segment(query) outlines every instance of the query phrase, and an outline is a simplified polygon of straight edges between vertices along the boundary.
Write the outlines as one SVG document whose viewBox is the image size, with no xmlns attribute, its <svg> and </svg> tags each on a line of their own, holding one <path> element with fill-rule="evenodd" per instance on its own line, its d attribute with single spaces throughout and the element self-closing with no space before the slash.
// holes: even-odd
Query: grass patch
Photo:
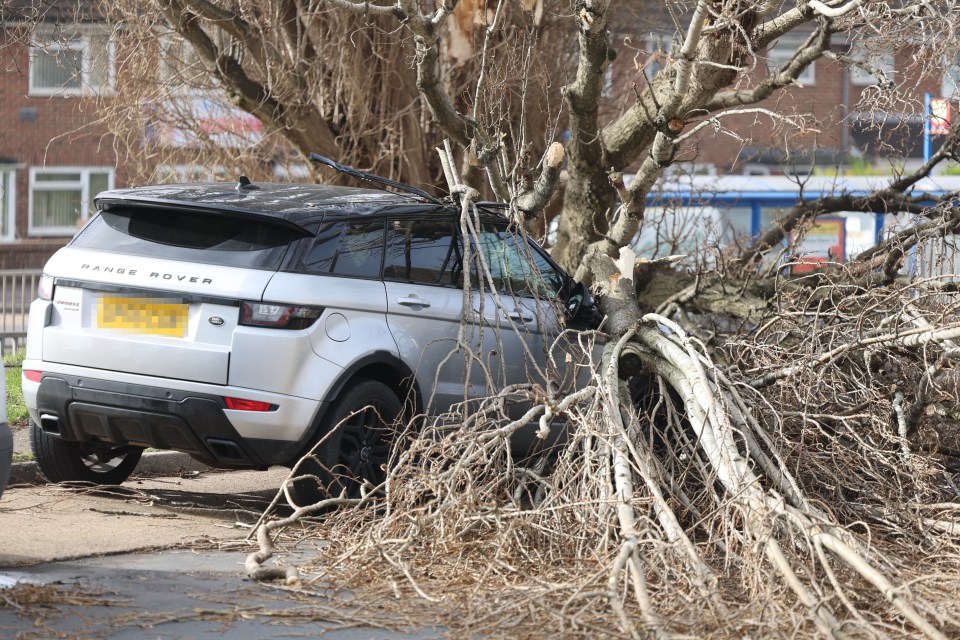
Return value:
<svg viewBox="0 0 960 640">
<path fill-rule="evenodd" d="M 32 452 L 13 452 L 12 457 L 12 462 L 16 463 L 29 462 L 33 461 L 34 459 Z"/>
<path fill-rule="evenodd" d="M 29 416 L 23 397 L 21 383 L 21 364 L 25 355 L 20 351 L 3 357 L 4 373 L 7 397 L 7 419 L 9 424 L 13 426 L 21 426 L 27 424 Z"/>
<path fill-rule="evenodd" d="M 3 367 L 13 367 L 20 368 L 25 357 L 25 350 L 21 349 L 12 353 L 9 353 L 3 356 Z"/>
</svg>

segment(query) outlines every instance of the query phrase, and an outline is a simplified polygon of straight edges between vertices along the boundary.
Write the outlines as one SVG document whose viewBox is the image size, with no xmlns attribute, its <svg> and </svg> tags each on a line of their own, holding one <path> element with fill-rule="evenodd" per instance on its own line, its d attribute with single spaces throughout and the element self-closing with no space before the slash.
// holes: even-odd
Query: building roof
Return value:
<svg viewBox="0 0 960 640">
<path fill-rule="evenodd" d="M 693 176 L 674 181 L 665 181 L 649 195 L 648 202 L 679 200 L 692 204 L 720 203 L 727 204 L 748 200 L 795 203 L 802 196 L 807 200 L 824 196 L 847 194 L 858 197 L 862 197 L 889 186 L 893 179 L 891 176 L 808 176 L 801 179 L 790 176 L 760 176 L 727 175 L 723 176 Z M 910 191 L 915 197 L 925 194 L 935 197 L 960 191 L 960 176 L 937 175 L 924 178 L 918 181 Z"/>
</svg>

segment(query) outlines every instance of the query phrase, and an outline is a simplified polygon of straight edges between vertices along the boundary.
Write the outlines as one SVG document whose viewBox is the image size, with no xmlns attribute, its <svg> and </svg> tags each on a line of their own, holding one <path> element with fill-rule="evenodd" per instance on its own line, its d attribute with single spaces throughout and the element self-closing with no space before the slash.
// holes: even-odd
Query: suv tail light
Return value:
<svg viewBox="0 0 960 640">
<path fill-rule="evenodd" d="M 299 306 L 291 306 L 279 304 L 268 304 L 245 301 L 241 303 L 239 324 L 245 326 L 253 326 L 295 330 L 308 328 L 323 312 L 323 308 Z"/>
<path fill-rule="evenodd" d="M 266 402 L 252 400 L 232 397 L 225 397 L 223 398 L 227 408 L 233 410 L 261 412 L 273 411 L 278 407 Z"/>
<path fill-rule="evenodd" d="M 37 287 L 37 294 L 40 299 L 49 301 L 53 299 L 54 285 L 54 280 L 52 276 L 44 274 L 39 279 Z"/>
</svg>

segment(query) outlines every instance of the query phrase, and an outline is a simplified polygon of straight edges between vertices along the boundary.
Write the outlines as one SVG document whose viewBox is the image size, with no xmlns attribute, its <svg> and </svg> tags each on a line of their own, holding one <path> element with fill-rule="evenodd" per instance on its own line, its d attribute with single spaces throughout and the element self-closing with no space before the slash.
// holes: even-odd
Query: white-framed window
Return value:
<svg viewBox="0 0 960 640">
<path fill-rule="evenodd" d="M 15 186 L 16 170 L 12 167 L 6 167 L 0 166 L 0 241 L 12 241 L 15 237 L 15 205 L 16 201 L 15 192 Z"/>
<path fill-rule="evenodd" d="M 94 211 L 94 198 L 99 192 L 113 188 L 114 176 L 112 167 L 47 167 L 49 168 L 30 168 L 29 185 L 29 215 L 28 232 L 30 236 L 72 236 L 83 222 L 87 220 Z"/>
<path fill-rule="evenodd" d="M 875 51 L 864 48 L 852 49 L 848 52 L 851 58 L 875 70 L 876 74 L 856 65 L 850 65 L 850 80 L 853 86 L 869 86 L 885 82 L 893 82 L 895 73 L 895 55 L 891 50 Z M 884 77 L 878 77 L 879 73 Z"/>
<path fill-rule="evenodd" d="M 162 80 L 171 88 L 173 93 L 193 93 L 206 91 L 217 84 L 215 80 L 208 71 L 205 63 L 197 53 L 191 43 L 178 34 L 171 34 L 161 37 L 161 62 L 160 71 Z M 212 40 L 218 51 L 232 55 L 236 55 L 234 39 L 225 31 L 215 26 L 207 29 L 207 34 Z"/>
<path fill-rule="evenodd" d="M 951 62 L 948 58 L 945 62 L 941 85 L 941 97 L 955 99 L 960 98 L 960 55 Z"/>
<path fill-rule="evenodd" d="M 204 166 L 189 164 L 187 165 L 162 165 L 156 171 L 156 182 L 163 184 L 191 183 L 223 181 L 228 178 L 226 168 L 221 165 Z"/>
<path fill-rule="evenodd" d="M 602 86 L 601 89 L 601 97 L 608 99 L 613 97 L 614 93 L 614 81 L 613 64 L 611 61 L 608 65 L 604 73 Z"/>
<path fill-rule="evenodd" d="M 40 34 L 35 38 L 30 50 L 29 79 L 29 96 L 73 96 L 107 94 L 112 93 L 115 81 L 115 47 L 107 30 L 88 29 L 71 35 L 57 34 Z"/>
<path fill-rule="evenodd" d="M 768 69 L 771 73 L 775 73 L 790 61 L 806 41 L 806 39 L 785 37 L 778 40 L 771 45 L 767 52 Z M 816 81 L 816 61 L 809 64 L 799 75 L 796 80 L 800 85 L 814 85 Z"/>
<path fill-rule="evenodd" d="M 675 179 L 692 176 L 718 176 L 717 166 L 713 163 L 703 162 L 675 162 L 663 170 L 663 176 Z"/>
<path fill-rule="evenodd" d="M 670 57 L 670 53 L 673 47 L 674 39 L 673 34 L 669 34 L 649 33 L 644 39 L 644 49 L 647 54 L 647 58 L 644 62 L 645 71 L 648 78 L 651 79 L 664 67 L 668 64 Z"/>
<path fill-rule="evenodd" d="M 163 38 L 161 42 L 161 78 L 175 93 L 187 93 L 199 90 L 198 79 L 202 77 L 204 69 L 202 62 L 189 43 L 181 37 L 171 35 Z"/>
</svg>

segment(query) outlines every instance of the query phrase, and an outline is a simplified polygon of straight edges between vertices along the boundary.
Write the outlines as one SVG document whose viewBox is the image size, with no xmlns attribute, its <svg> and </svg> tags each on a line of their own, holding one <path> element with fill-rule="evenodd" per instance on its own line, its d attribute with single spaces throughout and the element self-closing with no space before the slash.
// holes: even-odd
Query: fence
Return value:
<svg viewBox="0 0 960 640">
<path fill-rule="evenodd" d="M 4 355 L 23 347 L 25 343 L 28 320 L 29 306 L 36 296 L 37 285 L 41 274 L 41 270 L 0 270 L 0 354 Z"/>
</svg>

